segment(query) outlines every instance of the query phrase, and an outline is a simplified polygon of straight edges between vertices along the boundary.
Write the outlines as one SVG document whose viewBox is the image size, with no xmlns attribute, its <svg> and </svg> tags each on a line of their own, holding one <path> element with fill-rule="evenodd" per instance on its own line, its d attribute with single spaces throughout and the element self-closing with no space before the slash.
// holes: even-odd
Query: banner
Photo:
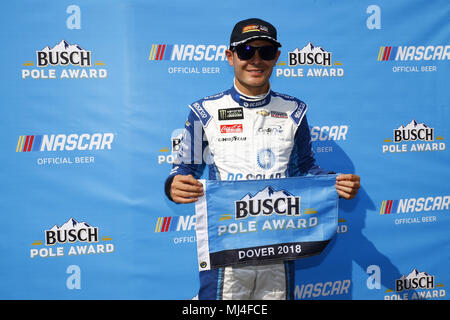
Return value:
<svg viewBox="0 0 450 320">
<path fill-rule="evenodd" d="M 322 175 L 279 179 L 244 181 L 202 181 L 205 193 L 196 203 L 196 224 L 199 271 L 231 265 L 254 264 L 280 260 L 290 260 L 318 254 L 322 251 L 336 232 L 338 217 L 338 197 L 335 187 L 336 175 Z"/>
<path fill-rule="evenodd" d="M 308 105 L 307 117 L 316 164 L 327 170 L 360 175 L 362 186 L 353 200 L 340 199 L 337 233 L 321 254 L 295 261 L 295 300 L 336 299 L 392 300 L 399 299 L 449 299 L 450 269 L 450 148 L 446 147 L 450 136 L 450 93 L 448 82 L 450 71 L 450 1 L 386 0 L 369 1 L 291 0 L 273 1 L 193 1 L 105 0 L 49 1 L 20 0 L 0 2 L 1 22 L 1 79 L 0 138 L 1 217 L 0 236 L 0 299 L 192 299 L 199 291 L 195 205 L 177 205 L 166 198 L 163 185 L 173 165 L 192 102 L 232 88 L 234 72 L 225 55 L 234 23 L 254 16 L 270 22 L 277 28 L 281 52 L 270 79 L 272 91 L 296 97 Z M 244 177 L 237 171 L 226 178 L 235 181 Z M 423 285 L 413 292 L 406 280 Z M 259 134 L 278 136 L 272 128 Z M 298 219 L 315 217 L 302 213 Z M 245 194 L 235 195 L 239 201 Z"/>
</svg>

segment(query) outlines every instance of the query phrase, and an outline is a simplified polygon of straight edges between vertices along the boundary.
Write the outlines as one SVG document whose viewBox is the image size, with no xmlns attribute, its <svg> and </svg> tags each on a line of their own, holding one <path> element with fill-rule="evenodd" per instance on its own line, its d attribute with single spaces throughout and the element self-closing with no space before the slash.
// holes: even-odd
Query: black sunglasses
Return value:
<svg viewBox="0 0 450 320">
<path fill-rule="evenodd" d="M 258 54 L 261 59 L 269 61 L 274 59 L 278 50 L 278 48 L 274 46 L 270 45 L 266 46 L 256 47 L 243 44 L 245 45 L 241 45 L 234 47 L 234 51 L 236 52 L 239 59 L 244 60 L 250 60 L 254 55 L 257 50 Z"/>
</svg>

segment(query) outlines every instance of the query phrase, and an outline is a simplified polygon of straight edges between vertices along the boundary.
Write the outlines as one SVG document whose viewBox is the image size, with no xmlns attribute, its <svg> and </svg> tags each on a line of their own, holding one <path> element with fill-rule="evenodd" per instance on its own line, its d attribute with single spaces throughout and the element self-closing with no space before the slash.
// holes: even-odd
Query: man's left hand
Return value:
<svg viewBox="0 0 450 320">
<path fill-rule="evenodd" d="M 337 192 L 339 196 L 345 199 L 351 199 L 355 197 L 360 187 L 360 178 L 358 175 L 350 174 L 342 174 L 336 177 L 336 185 L 335 185 Z"/>
</svg>

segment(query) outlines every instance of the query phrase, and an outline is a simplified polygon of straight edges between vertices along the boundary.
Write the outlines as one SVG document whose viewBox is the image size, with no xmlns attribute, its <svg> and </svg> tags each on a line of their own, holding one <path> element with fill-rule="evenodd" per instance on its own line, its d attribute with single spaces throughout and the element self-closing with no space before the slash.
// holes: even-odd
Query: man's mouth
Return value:
<svg viewBox="0 0 450 320">
<path fill-rule="evenodd" d="M 247 72 L 249 72 L 251 74 L 255 75 L 259 75 L 263 74 L 264 70 L 258 69 L 254 69 L 250 70 L 247 70 Z"/>
</svg>

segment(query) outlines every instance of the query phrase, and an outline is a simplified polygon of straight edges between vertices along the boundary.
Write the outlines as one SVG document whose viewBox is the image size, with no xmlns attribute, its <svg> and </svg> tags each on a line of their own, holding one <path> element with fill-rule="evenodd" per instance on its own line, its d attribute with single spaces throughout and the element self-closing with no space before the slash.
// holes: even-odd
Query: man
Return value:
<svg viewBox="0 0 450 320">
<path fill-rule="evenodd" d="M 315 164 L 308 124 L 305 114 L 307 109 L 306 104 L 296 98 L 271 91 L 269 80 L 280 54 L 276 28 L 262 19 L 251 18 L 238 22 L 233 29 L 230 39 L 230 46 L 226 53 L 227 60 L 234 70 L 234 86 L 225 92 L 202 99 L 189 106 L 191 110 L 189 114 L 177 159 L 165 185 L 165 191 L 168 198 L 177 203 L 192 203 L 203 195 L 202 184 L 197 180 L 202 174 L 207 163 L 209 165 L 209 179 L 235 180 L 280 178 L 310 174 L 327 174 L 332 172 L 324 170 Z M 294 279 L 293 261 L 254 266 L 228 267 L 200 272 L 200 284 L 199 299 L 293 299 Z M 350 199 L 356 195 L 360 186 L 360 178 L 355 174 L 341 174 L 336 179 L 336 189 L 340 197 Z M 205 158 L 209 148 L 211 158 Z"/>
</svg>

